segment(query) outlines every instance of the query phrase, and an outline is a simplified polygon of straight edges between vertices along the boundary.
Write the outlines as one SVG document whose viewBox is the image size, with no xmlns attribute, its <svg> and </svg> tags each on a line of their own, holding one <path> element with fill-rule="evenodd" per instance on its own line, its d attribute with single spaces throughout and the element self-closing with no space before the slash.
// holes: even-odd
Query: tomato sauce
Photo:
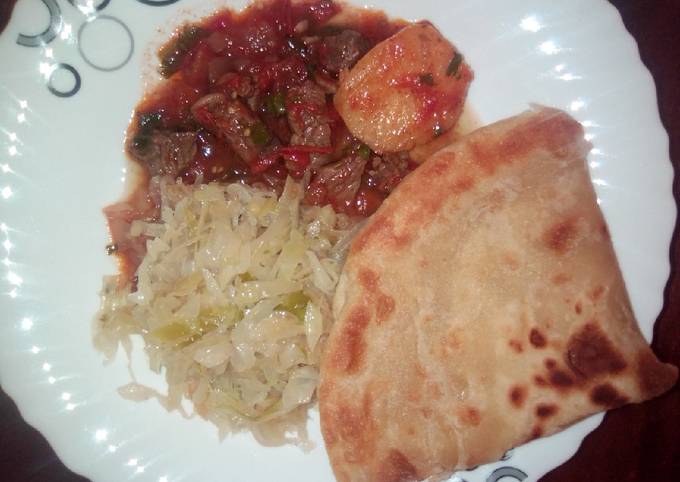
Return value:
<svg viewBox="0 0 680 482">
<path fill-rule="evenodd" d="M 253 4 L 242 12 L 222 11 L 198 23 L 183 26 L 159 51 L 160 73 L 167 78 L 138 105 L 128 132 L 127 154 L 153 177 L 160 165 L 168 165 L 167 151 L 178 151 L 176 132 L 195 133 L 193 154 L 187 159 L 181 159 L 176 169 L 160 169 L 187 182 L 242 182 L 279 190 L 288 175 L 298 179 L 306 178 L 309 184 L 305 202 L 312 204 L 330 204 L 338 211 L 357 216 L 367 216 L 373 213 L 389 193 L 415 165 L 405 153 L 391 169 L 376 170 L 371 166 L 390 162 L 351 136 L 333 105 L 333 93 L 338 81 L 337 64 L 349 66 L 374 45 L 402 29 L 406 22 L 389 20 L 382 12 L 354 9 L 330 0 L 317 0 L 293 3 L 289 0 L 272 0 Z M 346 159 L 355 171 L 342 164 Z"/>
</svg>

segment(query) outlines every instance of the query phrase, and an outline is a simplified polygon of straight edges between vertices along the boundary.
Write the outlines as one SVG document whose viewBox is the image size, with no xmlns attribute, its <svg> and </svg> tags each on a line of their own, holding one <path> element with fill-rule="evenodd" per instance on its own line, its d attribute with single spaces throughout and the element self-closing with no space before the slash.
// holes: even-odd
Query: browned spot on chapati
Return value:
<svg viewBox="0 0 680 482">
<path fill-rule="evenodd" d="M 429 224 L 446 203 L 457 196 L 470 191 L 476 184 L 475 177 L 465 175 L 453 177 L 451 168 L 456 156 L 455 152 L 443 150 L 431 158 L 419 168 L 419 179 L 426 178 L 433 181 L 428 184 L 428 189 L 423 189 L 422 183 L 410 182 L 408 177 L 399 187 L 410 199 L 408 209 L 403 210 L 404 215 L 398 225 L 408 227 L 408 232 L 397 233 L 394 226 L 385 226 L 379 229 L 372 224 L 373 230 L 386 232 L 390 236 L 380 235 L 388 242 L 398 248 L 404 248 L 412 242 L 413 233 L 417 233 L 419 228 Z M 388 213 L 388 209 L 384 208 L 378 215 L 382 218 L 392 218 L 392 212 Z M 365 245 L 363 238 L 354 243 L 357 249 L 362 249 Z"/>
<path fill-rule="evenodd" d="M 364 338 L 364 333 L 370 321 L 370 314 L 367 308 L 361 304 L 352 309 L 349 315 L 341 333 L 337 340 L 337 344 L 333 358 L 334 368 L 340 371 L 344 371 L 348 373 L 354 373 L 360 369 L 365 355 L 366 344 Z"/>
<path fill-rule="evenodd" d="M 583 131 L 581 126 L 574 122 L 567 114 L 556 111 L 548 111 L 531 117 L 527 121 L 513 127 L 501 139 L 470 139 L 468 143 L 473 160 L 482 170 L 485 175 L 492 175 L 498 167 L 530 158 L 529 153 L 538 146 L 544 148 L 556 157 L 563 158 L 571 154 L 565 146 L 573 145 L 574 136 L 583 136 Z"/>
<path fill-rule="evenodd" d="M 566 254 L 574 245 L 578 234 L 578 228 L 576 222 L 572 219 L 568 219 L 557 223 L 550 227 L 543 235 L 544 242 L 549 249 L 560 255 Z"/>
<path fill-rule="evenodd" d="M 540 418 L 548 418 L 553 416 L 557 413 L 558 409 L 557 405 L 553 404 L 537 404 L 535 411 L 536 416 Z"/>
<path fill-rule="evenodd" d="M 628 398 L 618 392 L 618 391 L 615 387 L 608 383 L 604 383 L 593 388 L 590 393 L 590 399 L 594 404 L 603 406 L 609 408 L 615 408 L 625 404 L 628 402 Z"/>
<path fill-rule="evenodd" d="M 464 424 L 472 426 L 478 426 L 481 421 L 481 416 L 479 412 L 476 408 L 467 406 L 459 410 L 458 414 L 460 419 Z"/>
<path fill-rule="evenodd" d="M 413 200 L 405 220 L 405 225 L 410 226 L 412 230 L 416 226 L 422 227 L 430 222 L 442 208 L 445 202 L 453 196 L 462 194 L 468 191 L 474 187 L 475 183 L 474 179 L 467 176 L 463 176 L 447 182 L 442 182 L 432 185 L 430 190 L 426 192 L 421 190 L 418 194 L 417 198 Z M 427 162 L 423 167 L 427 167 Z"/>
<path fill-rule="evenodd" d="M 359 234 L 354 241 L 350 251 L 355 253 L 363 250 L 369 242 L 377 238 L 391 225 L 391 221 L 385 219 L 385 217 L 378 214 L 373 217 L 373 222 L 368 224 Z"/>
<path fill-rule="evenodd" d="M 328 408 L 325 413 L 327 422 L 325 425 L 324 435 L 326 444 L 333 445 L 342 440 L 354 439 L 361 434 L 360 424 L 354 415 L 354 413 L 348 405 L 341 403 Z"/>
<path fill-rule="evenodd" d="M 555 359 L 549 358 L 544 360 L 544 364 L 548 371 L 546 375 L 548 384 L 559 390 L 566 389 L 574 385 L 575 381 L 569 373 L 560 367 Z M 540 378 L 544 380 L 543 377 Z"/>
<path fill-rule="evenodd" d="M 517 340 L 511 339 L 508 343 L 511 348 L 517 353 L 522 353 L 523 351 L 523 347 L 521 342 Z"/>
<path fill-rule="evenodd" d="M 370 244 L 374 243 L 391 246 L 397 248 L 403 248 L 411 242 L 411 236 L 408 232 L 399 234 L 395 230 L 394 224 L 390 218 L 391 213 L 387 210 L 380 213 L 373 217 L 372 222 L 369 222 L 368 226 L 362 230 L 352 245 L 351 252 L 355 253 L 363 250 Z"/>
<path fill-rule="evenodd" d="M 509 394 L 509 398 L 511 402 L 517 409 L 522 407 L 527 396 L 527 388 L 520 385 L 516 385 L 510 388 Z"/>
<path fill-rule="evenodd" d="M 578 332 L 571 336 L 567 343 L 566 361 L 572 370 L 583 377 L 588 378 L 602 374 L 618 374 L 626 368 L 626 363 L 622 355 L 594 320 L 582 326 Z"/>
<path fill-rule="evenodd" d="M 391 449 L 388 455 L 379 468 L 377 476 L 377 482 L 401 482 L 419 480 L 417 470 L 403 453 L 395 449 Z"/>
<path fill-rule="evenodd" d="M 582 312 L 582 305 L 580 301 L 578 302 L 576 302 L 576 304 L 574 306 L 575 313 L 580 315 Z"/>
<path fill-rule="evenodd" d="M 374 452 L 375 446 L 375 439 L 370 432 L 375 429 L 374 423 L 370 411 L 370 407 L 366 407 L 366 398 L 361 406 L 356 406 L 343 402 L 333 406 L 326 412 L 325 435 L 326 442 L 331 437 L 336 443 L 340 440 L 344 441 L 343 446 L 347 457 L 358 462 L 370 459 Z M 334 434 L 329 437 L 330 433 Z"/>
<path fill-rule="evenodd" d="M 545 387 L 548 383 L 544 377 L 540 375 L 535 375 L 534 378 L 534 382 L 537 386 L 541 387 Z"/>
<path fill-rule="evenodd" d="M 377 304 L 376 309 L 376 320 L 378 324 L 380 324 L 385 321 L 393 313 L 395 306 L 395 299 L 388 295 L 382 294 L 376 300 Z"/>
<path fill-rule="evenodd" d="M 532 328 L 530 332 L 529 339 L 530 343 L 536 348 L 544 348 L 547 344 L 547 340 L 545 336 L 536 328 Z"/>
<path fill-rule="evenodd" d="M 465 176 L 466 177 L 461 177 L 454 180 L 451 186 L 451 191 L 456 194 L 460 194 L 470 190 L 476 184 L 473 178 Z"/>
<path fill-rule="evenodd" d="M 566 388 L 572 386 L 574 383 L 574 381 L 570 375 L 566 371 L 558 369 L 550 371 L 548 376 L 550 384 L 557 388 Z"/>
<path fill-rule="evenodd" d="M 379 276 L 375 271 L 368 269 L 364 268 L 359 271 L 359 280 L 364 289 L 371 293 L 375 292 L 378 288 Z"/>
<path fill-rule="evenodd" d="M 377 324 L 384 322 L 393 313 L 395 306 L 395 299 L 381 291 L 380 286 L 380 276 L 374 271 L 363 267 L 358 273 L 359 282 L 364 289 L 364 293 L 367 303 L 375 306 L 376 320 Z"/>
<path fill-rule="evenodd" d="M 537 425 L 533 427 L 530 440 L 536 439 L 542 436 L 543 432 L 543 428 L 539 425 Z"/>
<path fill-rule="evenodd" d="M 588 296 L 592 302 L 596 302 L 601 298 L 605 291 L 605 287 L 601 285 L 599 285 L 594 288 L 588 293 Z"/>
<path fill-rule="evenodd" d="M 420 168 L 422 174 L 428 178 L 437 179 L 447 174 L 450 166 L 455 160 L 456 155 L 455 152 L 449 151 L 444 151 L 432 158 L 430 162 L 425 162 Z"/>
<path fill-rule="evenodd" d="M 552 280 L 554 285 L 562 285 L 570 281 L 571 280 L 571 276 L 570 276 L 565 273 L 560 273 L 556 275 L 555 275 Z"/>
</svg>

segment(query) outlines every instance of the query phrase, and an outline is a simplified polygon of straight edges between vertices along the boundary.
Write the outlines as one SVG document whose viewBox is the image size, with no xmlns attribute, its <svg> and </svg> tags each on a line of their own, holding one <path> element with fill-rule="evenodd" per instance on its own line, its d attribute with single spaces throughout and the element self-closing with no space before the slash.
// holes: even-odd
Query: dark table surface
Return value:
<svg viewBox="0 0 680 482">
<path fill-rule="evenodd" d="M 543 478 L 545 482 L 571 481 L 626 482 L 641 481 L 668 482 L 680 480 L 680 386 L 676 386 L 674 390 L 658 399 L 639 406 L 624 407 L 608 414 L 602 426 L 586 438 L 576 456 L 564 465 Z M 675 170 L 680 163 L 680 0 L 611 0 L 620 12 L 627 28 L 638 42 L 641 58 L 656 80 L 659 109 L 663 123 L 670 136 L 670 153 Z M 23 421 L 15 405 L 4 392 L 0 391 L 0 479 L 5 481 L 66 482 L 87 480 L 70 472 L 59 460 L 42 435 Z M 665 293 L 665 306 L 657 321 L 653 348 L 662 359 L 680 366 L 680 245 L 677 226 L 670 253 L 672 272 Z M 673 190 L 676 200 L 680 199 L 680 180 L 676 177 Z"/>
</svg>

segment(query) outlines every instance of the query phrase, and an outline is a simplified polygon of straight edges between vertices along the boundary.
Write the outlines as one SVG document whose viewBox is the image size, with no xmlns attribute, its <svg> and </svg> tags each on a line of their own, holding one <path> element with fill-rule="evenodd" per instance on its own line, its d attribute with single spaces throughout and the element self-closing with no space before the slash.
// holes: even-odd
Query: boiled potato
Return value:
<svg viewBox="0 0 680 482">
<path fill-rule="evenodd" d="M 374 47 L 351 70 L 341 72 L 339 86 L 334 101 L 337 110 L 352 134 L 379 153 L 407 150 L 430 141 L 450 129 L 459 118 L 473 74 L 460 53 L 430 23 L 421 22 L 410 25 Z"/>
</svg>

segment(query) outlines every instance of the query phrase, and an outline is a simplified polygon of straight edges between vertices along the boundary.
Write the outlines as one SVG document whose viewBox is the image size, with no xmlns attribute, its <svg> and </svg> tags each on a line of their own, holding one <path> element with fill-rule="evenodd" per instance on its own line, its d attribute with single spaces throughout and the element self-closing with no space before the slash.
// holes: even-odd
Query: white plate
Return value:
<svg viewBox="0 0 680 482">
<path fill-rule="evenodd" d="M 157 45 L 179 20 L 209 12 L 217 5 L 214 0 L 130 0 L 21 0 L 0 42 L 0 54 L 4 61 L 0 79 L 0 257 L 3 261 L 1 286 L 0 373 L 3 387 L 16 401 L 25 419 L 41 431 L 70 468 L 97 481 L 307 481 L 331 481 L 332 475 L 322 443 L 308 455 L 293 447 L 262 448 L 247 433 L 219 442 L 214 427 L 198 419 L 185 421 L 176 413 L 168 414 L 154 401 L 136 404 L 122 400 L 114 390 L 129 381 L 125 359 L 105 367 L 91 344 L 90 320 L 97 307 L 101 276 L 115 269 L 103 252 L 108 236 L 101 208 L 121 196 L 125 165 L 122 144 L 124 130 L 143 88 L 140 73 L 153 69 L 151 42 Z M 384 9 L 391 15 L 410 19 L 431 18 L 464 53 L 476 72 L 469 103 L 485 123 L 518 113 L 533 101 L 566 109 L 582 122 L 595 147 L 590 158 L 591 174 L 610 228 L 635 311 L 648 339 L 662 303 L 662 294 L 669 270 L 667 252 L 675 217 L 666 134 L 659 121 L 653 83 L 615 9 L 603 0 L 501 0 L 411 1 L 374 0 L 370 5 Z M 572 455 L 582 439 L 602 418 L 595 416 L 558 435 L 516 449 L 507 460 L 458 475 L 469 482 L 537 478 Z M 313 437 L 320 442 L 317 415 L 310 423 Z"/>
</svg>

